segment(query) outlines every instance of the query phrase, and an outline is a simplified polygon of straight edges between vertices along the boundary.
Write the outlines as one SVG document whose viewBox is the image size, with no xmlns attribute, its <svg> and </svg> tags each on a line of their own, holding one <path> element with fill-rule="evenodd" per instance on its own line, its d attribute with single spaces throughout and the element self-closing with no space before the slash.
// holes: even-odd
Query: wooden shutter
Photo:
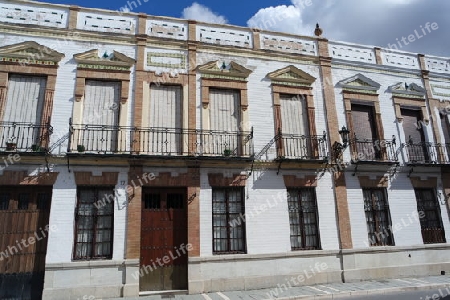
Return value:
<svg viewBox="0 0 450 300">
<path fill-rule="evenodd" d="M 443 130 L 444 138 L 444 143 L 449 144 L 450 144 L 450 130 L 449 126 L 448 117 L 446 114 L 440 114 L 440 118 L 442 130 Z"/>
<path fill-rule="evenodd" d="M 151 128 L 182 128 L 181 105 L 181 86 L 162 86 L 151 85 L 150 106 L 149 123 Z"/>
<path fill-rule="evenodd" d="M 421 114 L 419 110 L 401 109 L 401 113 L 403 117 L 403 126 L 405 137 L 406 142 L 410 142 L 410 137 L 414 143 L 419 143 L 424 141 L 424 137 L 423 132 L 421 126 L 422 125 L 421 120 Z"/>
<path fill-rule="evenodd" d="M 352 104 L 352 116 L 353 132 L 357 139 L 365 139 L 376 140 L 376 132 L 375 128 L 376 128 L 375 120 L 373 116 L 373 107 L 365 105 L 358 105 Z"/>
<path fill-rule="evenodd" d="M 420 110 L 401 109 L 401 113 L 403 117 L 403 127 L 405 135 L 405 141 L 408 143 L 412 143 L 408 147 L 408 156 L 410 162 L 424 162 L 429 161 L 430 157 L 427 146 L 423 143 L 425 140 L 422 127 L 421 118 L 421 114 Z"/>
<path fill-rule="evenodd" d="M 118 138 L 118 122 L 119 116 L 120 82 L 116 82 L 92 80 L 86 80 L 85 93 L 83 104 L 83 119 L 82 123 L 85 125 L 90 125 L 87 130 L 83 132 L 79 138 L 79 143 L 85 146 L 87 150 L 99 152 L 116 152 L 119 143 Z"/>
<path fill-rule="evenodd" d="M 118 113 L 120 90 L 120 82 L 114 82 L 91 80 L 86 80 L 83 114 L 83 124 L 90 125 L 106 125 L 113 126 L 118 125 Z"/>
<path fill-rule="evenodd" d="M 5 109 L 3 117 L 3 121 L 8 122 L 22 122 L 26 123 L 39 124 L 41 123 L 42 113 L 45 95 L 46 81 L 45 77 L 17 75 L 9 75 L 8 89 Z"/>
<path fill-rule="evenodd" d="M 220 131 L 238 131 L 240 119 L 240 92 L 236 90 L 216 89 L 210 89 L 210 129 Z"/>
<path fill-rule="evenodd" d="M 281 118 L 282 126 L 282 132 L 286 134 L 301 135 L 309 135 L 308 120 L 305 101 L 301 95 L 293 95 L 281 94 L 280 97 Z"/>
<path fill-rule="evenodd" d="M 149 126 L 152 128 L 148 135 L 143 136 L 144 145 L 148 145 L 148 149 L 145 149 L 146 152 L 157 154 L 172 154 L 181 152 L 182 138 L 181 134 L 182 124 L 182 90 L 181 86 L 174 86 L 162 85 L 158 86 L 152 84 L 150 88 L 150 97 Z"/>
</svg>

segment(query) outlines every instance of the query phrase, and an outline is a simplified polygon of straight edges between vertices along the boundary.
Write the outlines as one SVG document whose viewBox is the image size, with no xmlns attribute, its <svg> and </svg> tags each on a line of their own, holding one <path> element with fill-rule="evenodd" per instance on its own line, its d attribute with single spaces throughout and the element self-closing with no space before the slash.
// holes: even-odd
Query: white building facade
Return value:
<svg viewBox="0 0 450 300">
<path fill-rule="evenodd" d="M 1 1 L 0 10 L 0 218 L 3 223 L 0 239 L 0 297 L 24 297 L 42 295 L 42 299 L 77 299 L 86 295 L 101 298 L 141 295 L 178 289 L 190 293 L 267 288 L 286 283 L 290 278 L 305 275 L 300 284 L 322 283 L 420 275 L 436 275 L 450 271 L 449 257 L 450 133 L 449 121 L 450 59 L 331 41 L 323 37 L 307 37 L 178 19 L 25 1 Z"/>
</svg>

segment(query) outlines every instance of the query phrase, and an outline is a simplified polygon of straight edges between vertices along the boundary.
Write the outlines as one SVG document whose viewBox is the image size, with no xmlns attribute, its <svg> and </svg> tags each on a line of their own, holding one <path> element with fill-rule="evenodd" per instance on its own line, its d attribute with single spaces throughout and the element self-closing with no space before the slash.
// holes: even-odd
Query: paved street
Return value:
<svg viewBox="0 0 450 300">
<path fill-rule="evenodd" d="M 278 286 L 270 289 L 207 293 L 198 295 L 157 295 L 124 299 L 133 300 L 159 300 L 163 299 L 186 300 L 267 300 L 271 299 L 286 300 L 347 299 L 361 299 L 374 300 L 379 299 L 416 300 L 450 300 L 450 276 L 434 276 L 411 278 L 376 280 L 348 283 L 335 283 L 307 286 L 294 286 L 290 287 L 282 286 Z M 123 300 L 124 298 L 116 298 L 119 300 Z"/>
<path fill-rule="evenodd" d="M 407 292 L 393 293 L 382 295 L 363 296 L 355 297 L 349 296 L 351 297 L 337 298 L 343 300 L 349 299 L 376 300 L 386 300 L 390 299 L 401 300 L 450 300 L 450 294 L 449 296 L 450 286 L 448 291 L 445 289 L 434 289 L 428 290 Z"/>
</svg>

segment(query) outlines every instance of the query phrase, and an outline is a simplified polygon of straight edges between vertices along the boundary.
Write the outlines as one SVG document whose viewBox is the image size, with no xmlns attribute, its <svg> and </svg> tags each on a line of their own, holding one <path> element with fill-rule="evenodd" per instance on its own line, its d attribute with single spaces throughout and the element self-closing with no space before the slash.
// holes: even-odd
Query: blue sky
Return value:
<svg viewBox="0 0 450 300">
<path fill-rule="evenodd" d="M 448 15 L 450 8 L 450 0 L 435 0 L 431 1 L 419 0 L 280 0 L 273 1 L 265 0 L 252 0 L 203 1 L 183 0 L 161 1 L 149 0 L 122 0 L 118 1 L 106 0 L 47 0 L 42 2 L 79 5 L 85 7 L 119 10 L 130 7 L 129 3 L 134 1 L 139 7 L 131 6 L 131 12 L 142 12 L 152 15 L 179 17 L 214 23 L 223 23 L 291 33 L 303 35 L 312 35 L 317 21 L 324 31 L 323 36 L 328 39 L 368 45 L 434 55 L 450 57 L 450 19 Z"/>
</svg>

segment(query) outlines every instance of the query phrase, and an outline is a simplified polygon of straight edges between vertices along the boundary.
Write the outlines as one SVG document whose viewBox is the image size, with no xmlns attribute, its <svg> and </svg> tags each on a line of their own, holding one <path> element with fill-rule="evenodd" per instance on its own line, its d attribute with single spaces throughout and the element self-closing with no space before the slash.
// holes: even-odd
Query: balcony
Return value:
<svg viewBox="0 0 450 300">
<path fill-rule="evenodd" d="M 38 124 L 18 122 L 0 122 L 0 152 L 16 152 L 25 153 L 27 152 L 44 153 L 48 150 L 49 142 L 49 137 L 53 130 L 49 123 Z"/>
<path fill-rule="evenodd" d="M 253 132 L 233 132 L 206 130 L 192 130 L 173 128 L 147 128 L 93 125 L 71 124 L 68 153 L 114 154 L 143 155 L 151 156 L 180 157 L 186 156 L 211 158 L 215 157 L 230 158 L 250 158 L 253 154 Z"/>
<path fill-rule="evenodd" d="M 328 159 L 328 155 L 326 139 L 326 135 L 318 136 L 295 135 L 291 134 L 287 134 L 281 133 L 279 138 L 277 142 L 277 153 L 278 159 L 318 161 L 324 161 Z"/>
<path fill-rule="evenodd" d="M 408 143 L 404 144 L 406 151 L 408 159 L 408 164 L 433 164 L 450 164 L 450 144 L 439 144 L 427 142 L 420 142 L 418 143 Z"/>
<path fill-rule="evenodd" d="M 398 158 L 395 139 L 389 140 L 383 140 L 361 139 L 354 139 L 349 142 L 350 147 L 352 155 L 352 162 L 355 163 L 398 163 Z"/>
</svg>

